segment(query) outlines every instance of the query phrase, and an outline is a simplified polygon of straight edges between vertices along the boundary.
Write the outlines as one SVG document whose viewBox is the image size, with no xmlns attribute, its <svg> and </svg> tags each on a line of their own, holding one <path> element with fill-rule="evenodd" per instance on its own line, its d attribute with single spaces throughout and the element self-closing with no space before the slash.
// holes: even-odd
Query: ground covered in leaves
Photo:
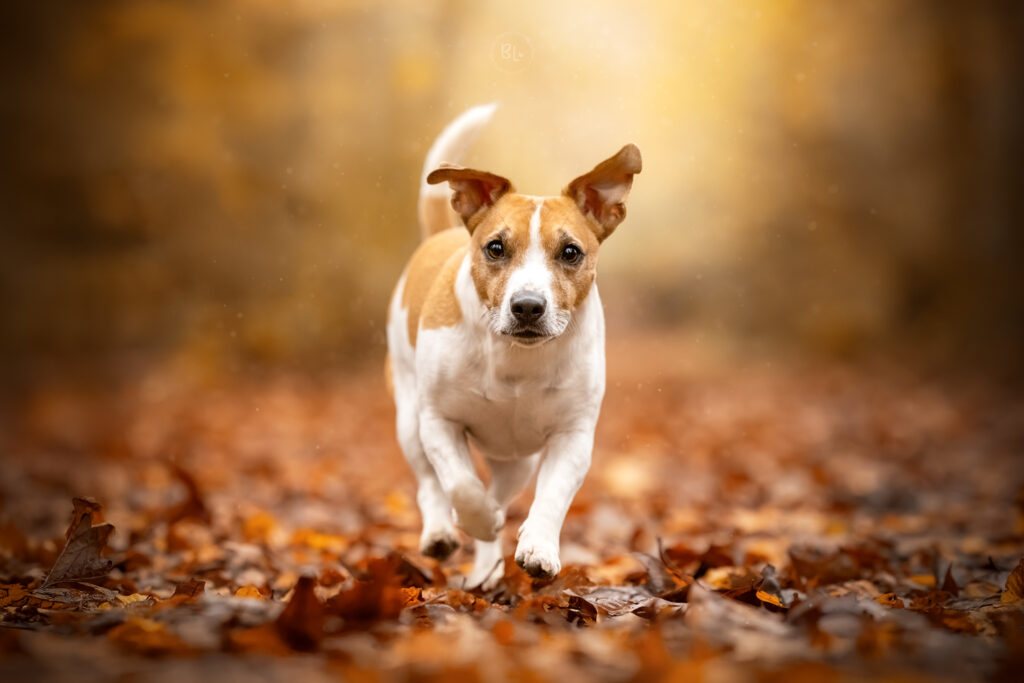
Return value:
<svg viewBox="0 0 1024 683">
<path fill-rule="evenodd" d="M 1024 648 L 1024 400 L 994 379 L 964 375 L 930 379 L 885 367 L 857 368 L 699 361 L 669 338 L 613 343 L 609 359 L 609 383 L 592 470 L 563 530 L 563 572 L 552 581 L 532 581 L 510 562 L 501 585 L 489 592 L 462 590 L 472 556 L 466 548 L 442 565 L 417 554 L 418 522 L 412 479 L 394 442 L 390 404 L 377 368 L 313 378 L 307 375 L 214 376 L 183 361 L 148 369 L 131 381 L 90 389 L 57 380 L 4 399 L 0 495 L 0 678 L 6 680 L 217 677 L 257 680 L 637 680 L 696 677 L 719 680 L 1018 679 Z M 512 506 L 506 531 L 507 552 L 530 501 L 525 495 Z"/>
</svg>

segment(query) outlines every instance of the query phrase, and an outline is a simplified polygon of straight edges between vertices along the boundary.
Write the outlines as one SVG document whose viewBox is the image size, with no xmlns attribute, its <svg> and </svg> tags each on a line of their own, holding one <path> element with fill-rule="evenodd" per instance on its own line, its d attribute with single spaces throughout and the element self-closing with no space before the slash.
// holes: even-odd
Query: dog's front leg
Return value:
<svg viewBox="0 0 1024 683">
<path fill-rule="evenodd" d="M 504 514 L 500 506 L 486 490 L 475 471 L 466 441 L 464 427 L 427 409 L 420 415 L 420 437 L 427 457 L 436 472 L 442 488 L 452 504 L 456 525 L 471 536 L 486 541 L 494 540 L 504 522 Z"/>
<path fill-rule="evenodd" d="M 555 434 L 549 441 L 538 474 L 535 496 L 526 520 L 520 528 L 515 559 L 517 564 L 529 574 L 536 577 L 553 577 L 560 571 L 559 546 L 560 531 L 571 502 L 582 483 L 590 464 L 593 445 L 593 428 Z"/>
</svg>

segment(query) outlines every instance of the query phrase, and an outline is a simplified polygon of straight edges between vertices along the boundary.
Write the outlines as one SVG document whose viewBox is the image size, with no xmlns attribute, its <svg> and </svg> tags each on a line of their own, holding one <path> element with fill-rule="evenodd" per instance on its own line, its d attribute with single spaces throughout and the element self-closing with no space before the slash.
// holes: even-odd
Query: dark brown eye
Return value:
<svg viewBox="0 0 1024 683">
<path fill-rule="evenodd" d="M 573 265 L 579 262 L 583 256 L 583 252 L 575 245 L 571 244 L 564 247 L 561 253 L 561 259 L 568 264 Z"/>
<path fill-rule="evenodd" d="M 498 260 L 504 257 L 505 251 L 503 243 L 499 240 L 494 240 L 485 245 L 485 254 L 492 260 Z"/>
</svg>

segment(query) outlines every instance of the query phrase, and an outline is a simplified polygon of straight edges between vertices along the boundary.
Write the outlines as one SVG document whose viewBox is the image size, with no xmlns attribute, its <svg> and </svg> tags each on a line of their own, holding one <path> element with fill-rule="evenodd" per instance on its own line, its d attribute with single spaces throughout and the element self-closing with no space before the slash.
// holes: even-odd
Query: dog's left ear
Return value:
<svg viewBox="0 0 1024 683">
<path fill-rule="evenodd" d="M 428 175 L 426 179 L 430 185 L 448 181 L 453 192 L 451 204 L 471 233 L 479 222 L 486 210 L 505 194 L 513 189 L 511 183 L 508 179 L 494 174 L 445 163 Z"/>
<path fill-rule="evenodd" d="M 625 204 L 632 182 L 633 176 L 641 172 L 642 162 L 639 150 L 634 144 L 628 144 L 612 157 L 598 164 L 594 169 L 572 181 L 562 193 L 574 201 L 584 215 L 592 219 L 598 239 L 602 241 L 607 238 L 624 218 L 626 213 Z"/>
</svg>

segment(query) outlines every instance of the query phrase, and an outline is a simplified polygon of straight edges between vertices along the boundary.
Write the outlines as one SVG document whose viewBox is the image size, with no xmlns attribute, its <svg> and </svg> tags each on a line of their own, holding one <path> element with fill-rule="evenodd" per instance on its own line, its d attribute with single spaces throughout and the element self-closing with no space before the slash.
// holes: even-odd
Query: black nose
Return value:
<svg viewBox="0 0 1024 683">
<path fill-rule="evenodd" d="M 512 313 L 517 320 L 523 323 L 532 323 L 538 320 L 544 313 L 546 309 L 546 304 L 544 299 L 540 294 L 530 291 L 525 291 L 514 295 L 510 301 Z"/>
</svg>

